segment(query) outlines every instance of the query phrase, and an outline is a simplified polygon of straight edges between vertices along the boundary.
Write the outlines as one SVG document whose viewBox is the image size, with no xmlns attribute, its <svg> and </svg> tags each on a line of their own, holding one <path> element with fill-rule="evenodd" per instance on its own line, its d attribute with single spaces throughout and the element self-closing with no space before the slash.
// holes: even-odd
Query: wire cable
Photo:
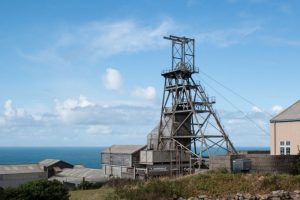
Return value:
<svg viewBox="0 0 300 200">
<path fill-rule="evenodd" d="M 274 117 L 271 114 L 266 111 L 262 109 L 254 103 L 241 95 L 236 92 L 230 88 L 226 86 L 220 82 L 216 80 L 211 76 L 201 70 L 198 71 L 200 72 L 208 78 L 216 83 L 222 87 L 229 91 L 233 94 L 237 96 L 252 106 L 256 107 L 261 111 L 266 114 L 270 117 Z"/>
<path fill-rule="evenodd" d="M 256 127 L 262 131 L 263 131 L 263 133 L 269 136 L 269 132 L 265 130 L 265 129 L 260 126 L 252 119 L 245 113 L 234 104 L 228 99 L 214 88 L 205 81 L 202 79 L 201 81 L 206 85 L 213 90 L 218 94 L 228 103 L 237 110 L 244 115 L 244 117 L 254 124 L 255 126 Z"/>
</svg>

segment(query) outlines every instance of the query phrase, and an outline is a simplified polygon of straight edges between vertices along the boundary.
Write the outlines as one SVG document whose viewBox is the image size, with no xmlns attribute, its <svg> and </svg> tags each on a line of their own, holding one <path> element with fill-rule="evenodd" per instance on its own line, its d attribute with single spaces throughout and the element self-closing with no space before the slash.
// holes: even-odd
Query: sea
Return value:
<svg viewBox="0 0 300 200">
<path fill-rule="evenodd" d="M 37 163 L 42 160 L 47 159 L 55 159 L 62 160 L 75 165 L 84 165 L 85 167 L 98 169 L 101 168 L 101 152 L 107 147 L 0 147 L 0 164 L 26 164 Z M 269 147 L 237 147 L 236 149 L 239 151 L 252 150 L 269 150 Z"/>
<path fill-rule="evenodd" d="M 83 165 L 90 168 L 97 168 L 95 169 L 101 168 L 100 158 L 102 151 L 107 147 L 0 147 L 0 164 L 26 164 L 37 163 L 42 160 L 47 159 L 55 159 L 62 160 L 75 165 Z"/>
</svg>

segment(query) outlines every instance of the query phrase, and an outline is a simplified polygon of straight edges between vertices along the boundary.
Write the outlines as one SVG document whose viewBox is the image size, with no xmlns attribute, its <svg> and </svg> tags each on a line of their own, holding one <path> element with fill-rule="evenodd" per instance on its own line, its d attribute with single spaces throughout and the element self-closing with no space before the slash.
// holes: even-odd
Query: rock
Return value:
<svg viewBox="0 0 300 200">
<path fill-rule="evenodd" d="M 243 194 L 241 193 L 237 193 L 236 196 L 241 197 L 243 197 Z"/>
<path fill-rule="evenodd" d="M 300 195 L 298 194 L 293 194 L 292 196 L 291 194 L 291 199 L 296 200 L 300 200 Z"/>
<path fill-rule="evenodd" d="M 200 200 L 205 200 L 209 198 L 205 195 L 199 195 L 198 198 Z"/>
<path fill-rule="evenodd" d="M 296 194 L 300 194 L 300 190 L 295 190 L 294 193 Z"/>
<path fill-rule="evenodd" d="M 265 195 L 258 195 L 258 199 L 263 200 L 267 200 L 271 197 L 267 194 L 263 194 Z"/>
<path fill-rule="evenodd" d="M 252 199 L 252 195 L 248 193 L 247 192 L 244 196 L 245 199 Z"/>
<path fill-rule="evenodd" d="M 180 197 L 176 200 L 186 200 L 182 197 Z"/>
<path fill-rule="evenodd" d="M 275 190 L 277 191 L 272 191 L 271 195 L 273 196 L 271 197 L 283 197 L 284 193 L 284 191 L 282 190 Z"/>
<path fill-rule="evenodd" d="M 290 193 L 287 191 L 283 191 L 282 196 L 283 199 L 290 199 Z"/>
<path fill-rule="evenodd" d="M 271 200 L 281 200 L 281 198 L 279 197 L 271 197 Z"/>
<path fill-rule="evenodd" d="M 241 193 L 237 193 L 235 197 L 236 200 L 243 200 L 244 198 L 243 194 Z"/>
<path fill-rule="evenodd" d="M 271 194 L 272 197 L 280 197 L 281 191 L 272 191 Z"/>
<path fill-rule="evenodd" d="M 260 181 L 261 181 L 265 180 L 265 177 L 263 176 L 261 176 L 257 179 Z"/>
<path fill-rule="evenodd" d="M 186 200 L 200 200 L 196 197 L 190 197 Z"/>
</svg>

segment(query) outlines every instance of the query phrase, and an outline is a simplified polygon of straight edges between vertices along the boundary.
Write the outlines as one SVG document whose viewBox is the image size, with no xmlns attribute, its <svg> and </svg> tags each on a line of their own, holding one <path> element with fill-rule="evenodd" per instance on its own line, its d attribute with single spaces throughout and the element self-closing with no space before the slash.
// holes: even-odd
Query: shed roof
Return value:
<svg viewBox="0 0 300 200">
<path fill-rule="evenodd" d="M 60 160 L 52 159 L 46 159 L 39 162 L 39 164 L 43 166 L 46 166 L 47 167 L 57 163 L 61 161 Z"/>
<path fill-rule="evenodd" d="M 73 166 L 73 165 L 61 160 L 53 159 L 46 159 L 39 162 L 39 164 L 43 166 L 48 167 L 56 164 L 60 162 L 66 163 L 67 164 Z"/>
<path fill-rule="evenodd" d="M 276 116 L 270 120 L 271 123 L 278 122 L 287 122 L 300 121 L 300 100 L 298 100 L 298 101 L 291 105 L 291 106 L 284 110 Z"/>
<path fill-rule="evenodd" d="M 113 153 L 128 154 L 132 154 L 144 148 L 145 147 L 147 146 L 145 145 L 112 145 L 112 146 L 108 148 L 101 152 L 104 153 Z"/>
<path fill-rule="evenodd" d="M 30 173 L 35 173 L 44 172 L 43 168 L 38 164 L 21 164 L 19 165 L 0 165 L 0 174 L 13 174 Z"/>
<path fill-rule="evenodd" d="M 60 181 L 69 182 L 73 183 L 78 184 L 82 182 L 82 181 L 84 177 L 86 181 L 95 182 L 102 182 L 106 180 L 103 170 L 99 169 L 84 168 L 76 169 L 65 168 L 63 171 L 52 177 L 48 180 L 53 180 L 55 179 Z"/>
<path fill-rule="evenodd" d="M 103 171 L 101 169 L 97 169 L 85 168 L 77 169 L 65 168 L 56 176 L 65 177 L 72 177 L 83 178 L 81 177 L 90 178 L 103 177 Z"/>
</svg>

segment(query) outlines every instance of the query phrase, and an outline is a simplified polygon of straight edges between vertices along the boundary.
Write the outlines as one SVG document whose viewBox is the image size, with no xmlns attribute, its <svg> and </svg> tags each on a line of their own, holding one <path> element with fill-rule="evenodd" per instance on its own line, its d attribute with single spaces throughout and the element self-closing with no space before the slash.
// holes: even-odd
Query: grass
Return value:
<svg viewBox="0 0 300 200">
<path fill-rule="evenodd" d="M 111 199 L 150 199 L 173 199 L 179 197 L 187 198 L 192 196 L 205 195 L 216 198 L 217 197 L 224 197 L 238 193 L 238 192 L 256 194 L 264 194 L 276 190 L 281 190 L 292 191 L 300 188 L 300 175 L 295 176 L 291 175 L 259 174 L 232 174 L 219 171 L 217 172 L 212 172 L 181 177 L 175 179 L 163 178 L 154 178 L 146 181 L 134 180 L 127 180 L 117 179 L 109 181 L 105 186 L 97 190 L 77 191 L 71 192 L 71 200 L 88 199 L 86 200 Z"/>
<path fill-rule="evenodd" d="M 70 200 L 99 200 L 114 199 L 109 197 L 114 197 L 114 189 L 111 187 L 105 187 L 105 186 L 99 189 L 87 190 L 83 190 L 71 191 L 70 194 Z"/>
</svg>

